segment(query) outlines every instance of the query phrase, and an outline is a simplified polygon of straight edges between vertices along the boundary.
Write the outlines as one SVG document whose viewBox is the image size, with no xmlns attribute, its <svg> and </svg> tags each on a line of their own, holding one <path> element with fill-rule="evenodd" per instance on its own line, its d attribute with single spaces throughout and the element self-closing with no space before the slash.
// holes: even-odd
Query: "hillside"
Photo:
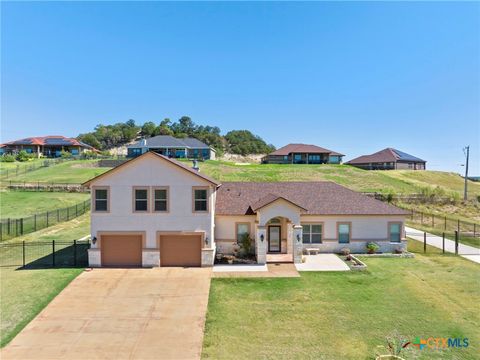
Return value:
<svg viewBox="0 0 480 360">
<path fill-rule="evenodd" d="M 438 187 L 447 192 L 455 192 L 462 196 L 463 192 L 463 178 L 453 173 L 433 171 L 414 171 L 402 170 L 380 171 L 367 171 L 345 165 L 285 165 L 263 164 L 236 164 L 232 162 L 211 160 L 199 163 L 201 172 L 221 181 L 265 181 L 269 182 L 282 181 L 332 181 L 358 191 L 404 194 L 419 193 L 424 187 L 434 188 Z M 96 167 L 96 160 L 68 161 L 58 165 L 29 172 L 10 179 L 11 181 L 81 183 L 110 169 Z M 470 198 L 480 195 L 480 183 L 469 181 Z M 190 165 L 188 160 L 183 163 Z"/>
</svg>

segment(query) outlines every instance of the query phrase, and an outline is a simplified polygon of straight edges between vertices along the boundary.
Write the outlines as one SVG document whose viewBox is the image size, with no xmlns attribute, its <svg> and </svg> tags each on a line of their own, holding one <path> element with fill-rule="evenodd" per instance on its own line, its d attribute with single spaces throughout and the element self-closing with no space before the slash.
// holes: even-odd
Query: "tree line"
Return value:
<svg viewBox="0 0 480 360">
<path fill-rule="evenodd" d="M 151 121 L 146 122 L 142 125 L 137 125 L 135 121 L 131 119 L 123 123 L 121 122 L 111 125 L 106 125 L 100 124 L 95 127 L 94 131 L 78 135 L 77 139 L 100 150 L 107 150 L 119 146 L 130 143 L 141 138 L 147 138 L 159 135 L 170 135 L 179 138 L 191 137 L 196 138 L 201 141 L 212 147 L 216 150 L 217 155 L 221 155 L 225 152 L 244 155 L 269 153 L 275 150 L 274 146 L 266 143 L 263 139 L 247 130 L 232 130 L 222 136 L 219 126 L 199 125 L 193 122 L 191 118 L 187 116 L 183 116 L 178 121 L 172 122 L 168 117 L 157 124 Z"/>
</svg>

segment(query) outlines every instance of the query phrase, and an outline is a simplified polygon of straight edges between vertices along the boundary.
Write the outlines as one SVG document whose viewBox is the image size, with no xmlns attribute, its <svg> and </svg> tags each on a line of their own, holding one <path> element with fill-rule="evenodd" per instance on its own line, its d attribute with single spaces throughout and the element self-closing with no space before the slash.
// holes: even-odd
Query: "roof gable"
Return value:
<svg viewBox="0 0 480 360">
<path fill-rule="evenodd" d="M 306 211 L 308 209 L 306 209 L 292 201 L 282 196 L 270 193 L 265 196 L 255 203 L 250 206 L 253 211 L 255 212 L 262 208 L 263 208 L 276 202 L 279 201 L 283 200 L 294 206 Z"/>
<path fill-rule="evenodd" d="M 84 186 L 90 186 L 99 179 L 107 177 L 113 175 L 117 172 L 123 168 L 128 166 L 135 165 L 135 163 L 139 162 L 148 157 L 151 157 L 160 161 L 164 161 L 179 168 L 180 169 L 187 172 L 191 175 L 196 176 L 216 186 L 220 186 L 220 183 L 213 179 L 183 164 L 175 160 L 169 158 L 160 154 L 153 152 L 147 152 L 128 161 L 104 173 L 89 180 L 82 184 Z"/>
<path fill-rule="evenodd" d="M 370 155 L 363 155 L 359 157 L 353 159 L 347 162 L 347 164 L 377 163 L 384 162 L 411 161 L 418 162 L 426 162 L 423 160 L 418 158 L 411 155 L 395 149 L 391 148 L 386 148 Z"/>
</svg>

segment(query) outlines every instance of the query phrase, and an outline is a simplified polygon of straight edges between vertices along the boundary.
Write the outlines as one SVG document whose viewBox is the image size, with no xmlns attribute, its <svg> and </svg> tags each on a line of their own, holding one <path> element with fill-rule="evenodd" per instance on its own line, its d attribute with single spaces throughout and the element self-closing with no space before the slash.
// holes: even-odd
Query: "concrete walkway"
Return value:
<svg viewBox="0 0 480 360">
<path fill-rule="evenodd" d="M 305 255 L 306 261 L 300 264 L 295 264 L 298 271 L 349 271 L 350 269 L 347 264 L 334 254 L 318 254 L 314 255 Z"/>
<path fill-rule="evenodd" d="M 259 264 L 218 264 L 213 266 L 213 271 L 214 273 L 219 272 L 255 272 L 268 271 L 268 268 L 266 264 L 263 265 Z"/>
<path fill-rule="evenodd" d="M 0 352 L 1 360 L 14 359 L 18 360 L 63 359 L 200 359 L 202 349 L 204 325 L 209 295 L 211 268 L 157 268 L 153 269 L 96 269 L 81 274 L 66 288 Z"/>
<path fill-rule="evenodd" d="M 467 259 L 480 264 L 480 249 L 470 246 L 459 243 L 458 251 L 459 255 Z M 406 236 L 419 241 L 423 243 L 424 239 L 424 233 L 423 231 L 408 227 L 405 226 Z M 426 240 L 427 244 L 433 246 L 437 248 L 442 249 L 442 237 L 427 233 L 427 237 Z M 455 241 L 445 238 L 445 251 L 451 253 L 455 253 Z"/>
</svg>

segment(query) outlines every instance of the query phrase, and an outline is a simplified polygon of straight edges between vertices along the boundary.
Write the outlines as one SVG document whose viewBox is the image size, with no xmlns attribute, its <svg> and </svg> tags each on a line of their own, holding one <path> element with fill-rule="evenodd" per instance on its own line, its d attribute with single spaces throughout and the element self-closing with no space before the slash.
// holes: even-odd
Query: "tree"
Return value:
<svg viewBox="0 0 480 360">
<path fill-rule="evenodd" d="M 161 121 L 159 126 L 155 129 L 154 135 L 169 135 L 171 136 L 175 134 L 171 128 L 171 121 L 169 118 L 165 118 L 165 119 Z"/>
<path fill-rule="evenodd" d="M 95 148 L 100 150 L 102 149 L 102 145 L 101 144 L 93 133 L 87 133 L 85 134 L 81 134 L 77 137 L 77 141 L 78 140 Z"/>
<path fill-rule="evenodd" d="M 155 133 L 156 127 L 155 123 L 151 122 L 145 122 L 142 127 L 141 130 L 141 134 L 146 137 L 150 137 L 154 135 Z"/>
<path fill-rule="evenodd" d="M 225 136 L 225 138 L 228 143 L 228 148 L 230 152 L 237 154 L 245 155 L 252 154 L 261 154 L 273 152 L 274 148 L 272 145 L 267 145 L 263 139 L 253 134 L 247 130 L 234 130 L 229 132 Z"/>
</svg>

